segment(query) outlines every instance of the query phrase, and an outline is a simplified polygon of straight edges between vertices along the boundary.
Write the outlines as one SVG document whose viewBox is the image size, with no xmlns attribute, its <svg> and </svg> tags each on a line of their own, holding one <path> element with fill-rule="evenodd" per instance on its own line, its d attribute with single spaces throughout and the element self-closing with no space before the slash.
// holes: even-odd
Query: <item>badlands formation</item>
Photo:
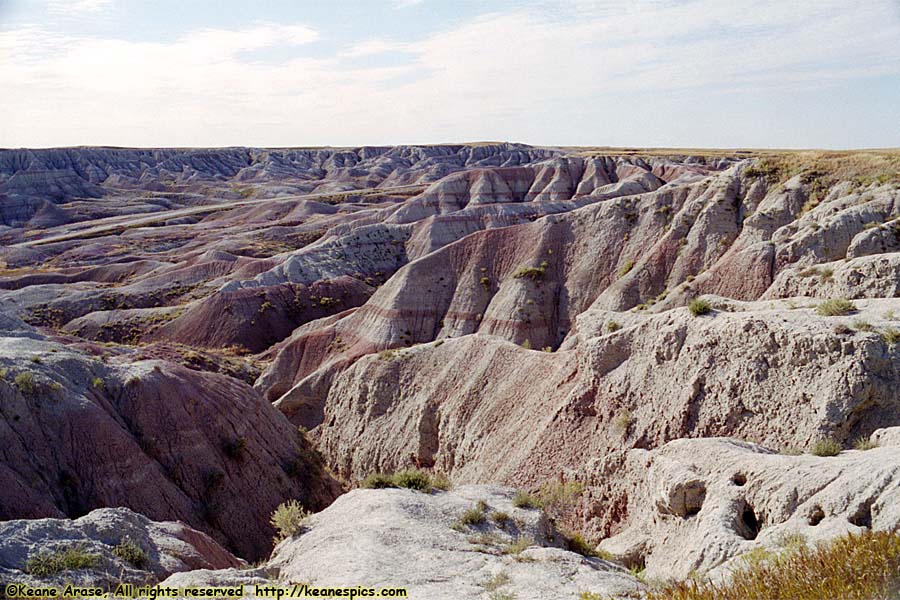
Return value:
<svg viewBox="0 0 900 600">
<path fill-rule="evenodd" d="M 305 583 L 315 586 L 406 587 L 412 598 L 639 598 L 657 581 L 697 578 L 725 581 L 751 557 L 795 544 L 900 528 L 900 157 L 896 152 L 654 151 L 473 144 L 358 148 L 163 150 L 92 148 L 0 151 L 0 579 L 32 585 L 72 582 L 112 589 L 120 583 L 215 586 Z M 450 490 L 364 489 L 366 477 L 412 469 L 452 481 Z M 293 499 L 313 514 L 273 548 L 272 512 Z M 35 560 L 73 549 L 91 558 L 77 568 L 42 571 Z"/>
</svg>

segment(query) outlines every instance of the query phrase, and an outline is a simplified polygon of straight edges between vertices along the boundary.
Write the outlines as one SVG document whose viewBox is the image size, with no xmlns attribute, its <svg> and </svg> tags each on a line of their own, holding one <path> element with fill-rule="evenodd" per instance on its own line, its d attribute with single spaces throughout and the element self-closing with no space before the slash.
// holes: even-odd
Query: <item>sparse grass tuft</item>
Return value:
<svg viewBox="0 0 900 600">
<path fill-rule="evenodd" d="M 584 486 L 581 482 L 575 481 L 569 481 L 563 482 L 555 481 L 551 481 L 542 485 L 538 493 L 538 497 L 543 508 L 550 518 L 559 520 L 574 507 L 584 490 Z"/>
<path fill-rule="evenodd" d="M 147 553 L 130 538 L 126 537 L 121 540 L 121 542 L 113 548 L 113 554 L 138 569 L 143 569 L 149 561 Z"/>
<path fill-rule="evenodd" d="M 621 329 L 621 325 L 617 322 L 613 320 L 609 320 L 606 324 L 606 329 L 608 333 L 612 333 Z"/>
<path fill-rule="evenodd" d="M 878 442 L 871 439 L 867 437 L 861 437 L 856 439 L 853 446 L 855 450 L 864 451 L 870 450 L 879 447 Z"/>
<path fill-rule="evenodd" d="M 288 500 L 277 507 L 275 511 L 272 513 L 270 522 L 277 532 L 275 539 L 276 544 L 282 540 L 287 539 L 300 533 L 304 522 L 311 513 L 304 508 L 298 500 Z"/>
<path fill-rule="evenodd" d="M 102 378 L 98 377 L 94 377 L 92 380 L 92 387 L 97 389 L 101 389 L 105 388 L 105 382 Z"/>
<path fill-rule="evenodd" d="M 511 578 L 505 572 L 501 571 L 496 574 L 491 578 L 480 584 L 487 592 L 492 592 L 509 583 Z"/>
<path fill-rule="evenodd" d="M 510 516 L 506 512 L 500 511 L 496 511 L 491 514 L 491 518 L 498 526 L 503 527 L 507 525 L 511 520 Z"/>
<path fill-rule="evenodd" d="M 900 343 L 900 332 L 897 328 L 889 327 L 882 331 L 881 334 L 882 339 L 889 345 L 894 345 Z"/>
<path fill-rule="evenodd" d="M 26 562 L 25 571 L 37 578 L 46 578 L 63 571 L 76 570 L 96 567 L 99 563 L 99 556 L 88 552 L 79 544 L 49 553 L 42 552 L 29 557 Z"/>
<path fill-rule="evenodd" d="M 814 441 L 809 452 L 815 456 L 826 457 L 837 456 L 843 449 L 840 443 L 831 438 L 821 438 Z"/>
<path fill-rule="evenodd" d="M 542 508 L 542 502 L 535 496 L 527 492 L 521 490 L 516 492 L 515 496 L 513 498 L 513 506 L 517 508 L 530 509 L 538 509 Z"/>
<path fill-rule="evenodd" d="M 690 311 L 693 316 L 700 316 L 705 315 L 711 312 L 712 308 L 711 304 L 707 300 L 703 299 L 695 299 L 690 302 L 688 307 Z"/>
<path fill-rule="evenodd" d="M 432 478 L 427 472 L 413 469 L 396 472 L 393 477 L 395 483 L 397 487 L 421 491 L 426 491 L 432 488 Z"/>
<path fill-rule="evenodd" d="M 851 324 L 851 327 L 856 330 L 866 332 L 870 332 L 874 330 L 874 328 L 871 324 L 866 321 L 859 319 L 854 319 Z"/>
<path fill-rule="evenodd" d="M 526 278 L 533 280 L 541 279 L 545 275 L 548 264 L 546 261 L 542 261 L 539 267 L 520 267 L 512 276 L 517 279 Z"/>
<path fill-rule="evenodd" d="M 397 351 L 392 349 L 386 349 L 379 352 L 378 355 L 379 359 L 389 361 L 393 359 L 397 355 Z"/>
<path fill-rule="evenodd" d="M 606 560 L 612 560 L 612 555 L 605 551 L 599 549 L 593 544 L 589 542 L 579 533 L 575 533 L 566 536 L 566 543 L 568 550 L 582 555 L 583 556 L 600 558 Z"/>
<path fill-rule="evenodd" d="M 503 547 L 503 554 L 517 555 L 519 554 L 529 547 L 534 545 L 535 543 L 533 539 L 526 537 L 518 537 L 512 542 Z"/>
<path fill-rule="evenodd" d="M 618 272 L 619 277 L 623 277 L 629 273 L 635 266 L 635 262 L 632 260 L 627 260 Z"/>
<path fill-rule="evenodd" d="M 393 477 L 388 474 L 376 473 L 368 476 L 361 482 L 360 487 L 370 489 L 380 489 L 397 487 L 394 483 Z"/>
<path fill-rule="evenodd" d="M 486 522 L 486 512 L 487 506 L 484 502 L 480 502 L 471 508 L 466 510 L 461 516 L 458 522 L 464 526 L 477 526 Z"/>
<path fill-rule="evenodd" d="M 816 308 L 817 315 L 825 316 L 840 316 L 849 314 L 856 311 L 855 305 L 850 301 L 844 298 L 836 298 L 827 300 L 819 304 Z"/>
<path fill-rule="evenodd" d="M 37 386 L 34 380 L 34 375 L 30 372 L 26 371 L 17 374 L 14 378 L 14 385 L 24 394 L 32 394 L 37 390 Z"/>
<path fill-rule="evenodd" d="M 718 583 L 694 579 L 665 585 L 647 592 L 646 600 L 797 600 L 848 599 L 871 600 L 894 597 L 900 590 L 900 536 L 896 533 L 867 531 L 858 535 L 847 535 L 814 547 L 803 547 L 772 560 L 747 561 L 747 565 L 735 571 L 729 581 Z"/>
<path fill-rule="evenodd" d="M 432 489 L 449 489 L 450 483 L 446 476 L 440 475 L 432 477 L 428 472 L 415 469 L 407 469 L 391 474 L 378 473 L 369 476 L 361 482 L 360 487 L 372 489 L 395 488 L 405 488 L 420 491 L 428 491 Z"/>
</svg>

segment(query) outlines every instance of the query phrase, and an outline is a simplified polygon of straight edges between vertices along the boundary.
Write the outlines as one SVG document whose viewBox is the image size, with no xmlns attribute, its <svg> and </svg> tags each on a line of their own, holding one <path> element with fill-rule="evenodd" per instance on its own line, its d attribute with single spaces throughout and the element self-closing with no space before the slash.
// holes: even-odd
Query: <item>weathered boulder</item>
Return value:
<svg viewBox="0 0 900 600">
<path fill-rule="evenodd" d="M 174 573 L 199 569 L 224 569 L 246 565 L 210 537 L 180 522 L 156 522 L 125 508 L 105 508 L 95 510 L 75 520 L 57 519 L 15 520 L 0 522 L 0 577 L 4 583 L 24 583 L 34 586 L 56 586 L 68 584 L 114 588 L 118 583 L 154 584 Z M 59 570 L 41 560 L 66 551 L 74 551 L 86 558 L 90 566 L 84 568 Z"/>
<path fill-rule="evenodd" d="M 278 570 L 279 581 L 303 581 L 315 586 L 337 586 L 406 587 L 411 597 L 450 599 L 479 596 L 494 591 L 522 599 L 572 598 L 583 592 L 592 592 L 604 597 L 619 597 L 637 592 L 643 586 L 623 568 L 600 559 L 585 557 L 560 548 L 554 531 L 542 511 L 513 507 L 513 490 L 489 486 L 465 486 L 452 491 L 428 493 L 395 489 L 353 491 L 339 498 L 328 509 L 309 518 L 301 534 L 278 544 L 267 567 Z M 465 512 L 477 508 L 483 502 L 484 522 L 465 526 L 460 520 Z"/>
<path fill-rule="evenodd" d="M 621 489 L 628 496 L 626 527 L 620 533 L 603 541 L 599 546 L 630 565 L 646 567 L 647 577 L 686 578 L 694 572 L 718 577 L 741 563 L 741 556 L 760 549 L 777 552 L 785 546 L 814 542 L 869 529 L 895 531 L 900 525 L 900 456 L 894 447 L 879 447 L 865 451 L 849 450 L 836 456 L 784 455 L 757 445 L 724 438 L 673 441 L 655 450 L 632 449 L 621 458 L 598 460 L 594 467 L 594 478 L 609 490 Z"/>
</svg>

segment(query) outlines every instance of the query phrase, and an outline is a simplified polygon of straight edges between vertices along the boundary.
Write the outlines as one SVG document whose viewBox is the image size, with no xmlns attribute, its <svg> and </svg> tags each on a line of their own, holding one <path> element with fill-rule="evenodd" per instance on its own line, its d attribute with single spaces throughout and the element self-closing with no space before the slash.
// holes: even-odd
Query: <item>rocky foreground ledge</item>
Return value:
<svg viewBox="0 0 900 600">
<path fill-rule="evenodd" d="M 126 509 L 99 509 L 77 520 L 47 519 L 9 521 L 0 525 L 0 578 L 6 583 L 61 586 L 69 582 L 112 589 L 120 583 L 177 587 L 245 586 L 245 594 L 252 597 L 258 586 L 300 584 L 318 587 L 403 587 L 411 598 L 447 599 L 468 598 L 638 598 L 649 588 L 647 582 L 701 575 L 723 580 L 749 556 L 777 555 L 788 544 L 812 544 L 850 533 L 900 529 L 900 427 L 874 432 L 867 450 L 844 451 L 835 456 L 789 455 L 728 438 L 675 441 L 653 451 L 631 450 L 617 467 L 613 458 L 595 467 L 597 476 L 620 477 L 617 468 L 634 475 L 621 481 L 630 488 L 630 527 L 582 554 L 569 550 L 573 545 L 541 508 L 528 505 L 514 489 L 488 485 L 467 485 L 450 490 L 358 489 L 343 495 L 324 511 L 307 517 L 296 534 L 278 543 L 268 561 L 253 567 L 232 555 L 211 538 L 180 523 L 151 521 Z M 36 557 L 45 558 L 74 548 L 84 556 L 84 568 L 47 573 L 36 570 Z"/>
</svg>

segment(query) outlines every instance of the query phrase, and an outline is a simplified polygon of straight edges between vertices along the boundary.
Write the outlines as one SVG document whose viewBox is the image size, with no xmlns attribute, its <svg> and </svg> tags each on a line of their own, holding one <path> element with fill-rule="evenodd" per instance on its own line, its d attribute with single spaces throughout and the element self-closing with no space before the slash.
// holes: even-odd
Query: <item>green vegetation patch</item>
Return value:
<svg viewBox="0 0 900 600">
<path fill-rule="evenodd" d="M 361 482 L 360 487 L 369 489 L 404 488 L 425 492 L 433 490 L 445 490 L 451 488 L 451 483 L 447 477 L 439 474 L 433 475 L 426 471 L 417 469 L 409 469 L 396 472 L 392 474 L 378 473 L 369 476 Z"/>
<path fill-rule="evenodd" d="M 277 507 L 275 511 L 272 513 L 270 521 L 277 533 L 274 541 L 277 543 L 300 533 L 304 523 L 311 513 L 306 510 L 298 500 L 288 500 Z"/>
<path fill-rule="evenodd" d="M 718 583 L 694 579 L 665 585 L 648 591 L 645 600 L 803 600 L 848 599 L 871 600 L 895 597 L 900 590 L 900 537 L 897 533 L 868 531 L 858 535 L 847 535 L 813 547 L 803 545 L 781 555 L 757 561 L 746 561 L 746 565 L 735 572 L 729 581 Z"/>
<path fill-rule="evenodd" d="M 80 543 L 70 547 L 50 552 L 42 552 L 31 556 L 26 560 L 25 571 L 36 578 L 45 578 L 64 571 L 93 568 L 99 565 L 100 559 L 99 555 L 88 553 Z"/>
<path fill-rule="evenodd" d="M 688 307 L 690 311 L 693 316 L 700 316 L 705 315 L 710 313 L 712 309 L 710 302 L 704 299 L 695 299 L 690 302 Z"/>
<path fill-rule="evenodd" d="M 819 304 L 816 308 L 816 313 L 822 316 L 841 316 L 850 314 L 856 311 L 856 306 L 850 301 L 844 298 L 836 298 L 827 300 Z"/>
</svg>

